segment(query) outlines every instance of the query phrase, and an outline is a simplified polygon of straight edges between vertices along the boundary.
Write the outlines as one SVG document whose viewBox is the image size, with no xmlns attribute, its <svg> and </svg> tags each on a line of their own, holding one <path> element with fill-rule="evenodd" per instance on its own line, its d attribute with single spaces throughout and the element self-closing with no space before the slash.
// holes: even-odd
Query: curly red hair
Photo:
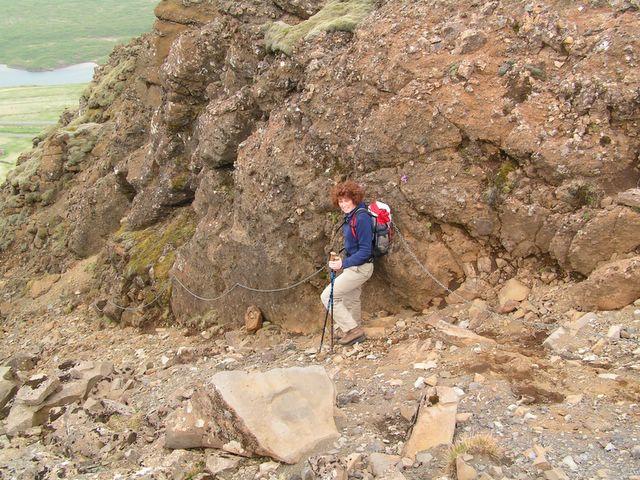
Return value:
<svg viewBox="0 0 640 480">
<path fill-rule="evenodd" d="M 337 207 L 339 198 L 347 198 L 354 202 L 355 206 L 363 201 L 365 193 L 364 189 L 354 181 L 348 180 L 343 182 L 336 184 L 331 191 L 331 200 L 334 206 Z"/>
</svg>

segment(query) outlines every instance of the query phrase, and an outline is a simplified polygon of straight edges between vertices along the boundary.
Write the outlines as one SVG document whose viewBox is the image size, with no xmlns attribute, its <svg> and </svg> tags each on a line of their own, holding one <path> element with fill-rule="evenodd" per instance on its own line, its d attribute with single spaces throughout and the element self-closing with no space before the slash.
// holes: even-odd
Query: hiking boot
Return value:
<svg viewBox="0 0 640 480">
<path fill-rule="evenodd" d="M 355 327 L 344 334 L 344 336 L 338 340 L 338 344 L 346 346 L 361 342 L 366 338 L 364 331 L 361 327 Z"/>
</svg>

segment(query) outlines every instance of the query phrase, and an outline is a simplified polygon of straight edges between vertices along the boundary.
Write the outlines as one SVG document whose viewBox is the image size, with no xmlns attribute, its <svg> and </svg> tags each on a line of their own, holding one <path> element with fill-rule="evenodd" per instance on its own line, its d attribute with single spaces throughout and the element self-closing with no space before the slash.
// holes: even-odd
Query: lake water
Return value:
<svg viewBox="0 0 640 480">
<path fill-rule="evenodd" d="M 84 83 L 91 82 L 96 63 L 82 63 L 51 71 L 33 72 L 10 68 L 6 65 L 0 64 L 0 87 L 27 86 L 39 86 Z"/>
</svg>

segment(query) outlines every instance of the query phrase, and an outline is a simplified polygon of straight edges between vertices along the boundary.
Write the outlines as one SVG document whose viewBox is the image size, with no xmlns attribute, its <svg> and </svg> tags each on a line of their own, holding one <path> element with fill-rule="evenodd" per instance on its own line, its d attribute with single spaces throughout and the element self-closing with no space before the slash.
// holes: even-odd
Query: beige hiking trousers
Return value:
<svg viewBox="0 0 640 480">
<path fill-rule="evenodd" d="M 360 298 L 361 294 L 362 286 L 373 274 L 373 263 L 365 263 L 365 264 L 346 268 L 341 274 L 337 276 L 334 282 L 334 303 L 333 307 L 334 323 L 334 328 L 340 328 L 343 332 L 347 332 L 360 324 L 361 320 L 361 302 Z M 329 284 L 324 290 L 321 295 L 321 300 L 326 309 L 328 308 L 331 285 Z"/>
</svg>

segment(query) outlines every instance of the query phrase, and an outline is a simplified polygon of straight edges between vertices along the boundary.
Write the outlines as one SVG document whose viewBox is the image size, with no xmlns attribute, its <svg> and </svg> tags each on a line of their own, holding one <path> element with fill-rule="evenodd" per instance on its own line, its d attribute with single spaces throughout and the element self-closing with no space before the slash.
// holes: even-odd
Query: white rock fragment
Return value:
<svg viewBox="0 0 640 480">
<path fill-rule="evenodd" d="M 562 463 L 568 467 L 571 471 L 578 471 L 579 469 L 578 465 L 575 463 L 574 459 L 570 456 L 565 456 L 562 461 Z"/>
<path fill-rule="evenodd" d="M 420 363 L 416 363 L 413 365 L 414 369 L 427 370 L 433 369 L 437 367 L 437 363 L 434 361 L 430 361 L 428 362 Z"/>
<path fill-rule="evenodd" d="M 611 325 L 609 329 L 606 337 L 612 340 L 619 340 L 621 337 L 622 326 L 620 325 Z"/>
</svg>

